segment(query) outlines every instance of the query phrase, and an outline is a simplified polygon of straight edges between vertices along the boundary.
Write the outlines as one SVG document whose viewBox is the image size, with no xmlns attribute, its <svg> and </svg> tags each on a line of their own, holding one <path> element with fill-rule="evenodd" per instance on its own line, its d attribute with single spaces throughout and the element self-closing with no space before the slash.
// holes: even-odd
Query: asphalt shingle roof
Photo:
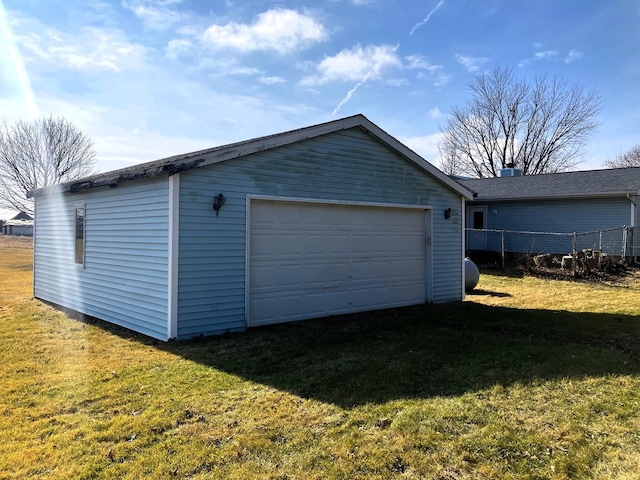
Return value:
<svg viewBox="0 0 640 480">
<path fill-rule="evenodd" d="M 629 194 L 640 194 L 640 167 L 627 168 L 568 172 L 562 173 L 476 179 L 457 179 L 461 184 L 477 194 L 473 200 L 536 199 L 566 197 L 610 196 L 623 196 Z"/>
<path fill-rule="evenodd" d="M 164 174 L 170 176 L 177 173 L 264 151 L 327 134 L 358 127 L 407 159 L 414 163 L 444 185 L 470 200 L 471 192 L 458 182 L 448 176 L 362 115 L 358 114 L 352 116 L 298 129 L 198 151 L 169 157 L 60 184 L 41 188 L 28 192 L 28 197 L 36 197 L 50 193 L 77 192 L 92 188 L 103 187 L 117 187 L 120 183 Z"/>
</svg>

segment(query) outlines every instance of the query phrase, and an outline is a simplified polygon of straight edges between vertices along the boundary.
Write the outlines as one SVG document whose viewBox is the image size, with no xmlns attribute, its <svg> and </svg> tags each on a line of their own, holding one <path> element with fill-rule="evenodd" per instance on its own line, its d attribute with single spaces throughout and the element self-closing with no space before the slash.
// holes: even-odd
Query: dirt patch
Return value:
<svg viewBox="0 0 640 480">
<path fill-rule="evenodd" d="M 591 283 L 598 283 L 609 286 L 632 288 L 640 286 L 640 267 L 618 264 L 618 268 L 601 271 L 591 272 L 587 274 L 581 273 L 574 277 L 572 272 L 555 269 L 529 269 L 525 274 L 540 278 Z"/>
<path fill-rule="evenodd" d="M 612 275 L 602 280 L 602 283 L 609 284 L 614 286 L 635 287 L 640 286 L 640 267 L 636 266 L 627 268 L 622 274 L 616 276 Z"/>
<path fill-rule="evenodd" d="M 33 238 L 26 236 L 4 235 L 0 235 L 0 248 L 23 248 L 27 249 L 29 248 L 33 248 Z"/>
</svg>

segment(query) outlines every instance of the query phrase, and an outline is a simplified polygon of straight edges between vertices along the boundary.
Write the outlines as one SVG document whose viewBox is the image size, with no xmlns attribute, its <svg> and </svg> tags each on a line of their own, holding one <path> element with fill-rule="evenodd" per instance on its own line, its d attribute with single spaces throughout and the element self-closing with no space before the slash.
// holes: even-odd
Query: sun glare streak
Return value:
<svg viewBox="0 0 640 480">
<path fill-rule="evenodd" d="M 7 80 L 10 85 L 16 85 L 24 103 L 30 119 L 38 117 L 38 109 L 29 78 L 20 53 L 14 42 L 14 37 L 10 27 L 2 0 L 0 0 L 0 50 L 2 58 L 9 61 L 2 61 L 2 74 Z"/>
</svg>

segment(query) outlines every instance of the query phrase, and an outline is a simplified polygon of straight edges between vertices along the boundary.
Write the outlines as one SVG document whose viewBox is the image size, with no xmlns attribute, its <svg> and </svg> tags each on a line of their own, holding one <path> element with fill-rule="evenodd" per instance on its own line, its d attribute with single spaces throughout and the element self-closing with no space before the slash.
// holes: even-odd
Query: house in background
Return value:
<svg viewBox="0 0 640 480">
<path fill-rule="evenodd" d="M 464 212 L 471 193 L 360 114 L 319 125 L 155 161 L 32 192 L 35 199 L 34 294 L 39 299 L 164 340 L 241 331 L 254 326 L 423 303 L 461 300 L 464 295 Z"/>
<path fill-rule="evenodd" d="M 636 227 L 640 222 L 640 211 L 637 206 L 640 195 L 640 168 L 629 168 L 570 172 L 551 174 L 520 176 L 518 169 L 504 169 L 502 177 L 479 179 L 459 179 L 460 183 L 474 192 L 474 201 L 467 204 L 467 228 L 480 229 L 539 232 L 572 233 L 592 232 L 629 226 L 626 251 L 631 255 L 640 256 L 640 233 Z M 467 238 L 467 251 L 500 251 L 500 246 L 485 233 L 469 231 Z M 558 246 L 559 251 L 550 253 L 569 253 L 571 244 Z M 613 245 L 612 249 L 622 252 L 622 245 Z M 622 234 L 617 241 L 622 242 Z"/>
<path fill-rule="evenodd" d="M 1 233 L 5 235 L 28 236 L 33 236 L 33 218 L 25 212 L 20 212 L 8 220 L 2 223 L 1 228 Z"/>
</svg>

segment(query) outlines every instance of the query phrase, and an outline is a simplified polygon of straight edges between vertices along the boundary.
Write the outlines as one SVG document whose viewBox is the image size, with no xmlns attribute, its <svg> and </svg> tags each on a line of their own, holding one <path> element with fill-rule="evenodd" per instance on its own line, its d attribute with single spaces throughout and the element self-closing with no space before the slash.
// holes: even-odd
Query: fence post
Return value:
<svg viewBox="0 0 640 480">
<path fill-rule="evenodd" d="M 600 230 L 599 235 L 599 246 L 598 250 L 602 253 L 602 230 Z"/>
<path fill-rule="evenodd" d="M 626 258 L 627 238 L 627 227 L 625 226 L 623 227 L 622 236 L 622 258 L 625 263 L 626 263 Z"/>
<path fill-rule="evenodd" d="M 573 274 L 574 278 L 576 276 L 577 266 L 577 236 L 576 232 L 573 233 L 572 250 L 572 266 Z"/>
<path fill-rule="evenodd" d="M 501 230 L 501 251 L 502 267 L 502 271 L 506 270 L 505 269 L 505 257 L 504 230 Z"/>
</svg>

